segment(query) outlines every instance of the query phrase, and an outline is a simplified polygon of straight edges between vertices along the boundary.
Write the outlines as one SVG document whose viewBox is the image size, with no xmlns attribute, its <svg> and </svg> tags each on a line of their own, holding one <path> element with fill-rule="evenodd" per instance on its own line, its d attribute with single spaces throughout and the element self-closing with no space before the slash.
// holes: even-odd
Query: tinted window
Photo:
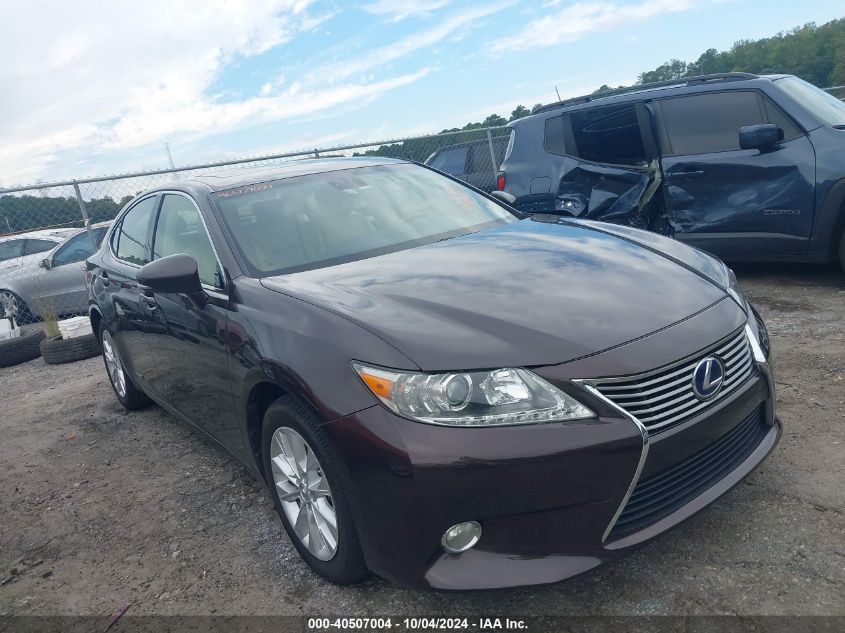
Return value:
<svg viewBox="0 0 845 633">
<path fill-rule="evenodd" d="M 196 259 L 201 282 L 214 288 L 220 285 L 216 274 L 218 270 L 216 256 L 198 210 L 192 201 L 182 195 L 166 194 L 164 198 L 157 222 L 154 239 L 153 260 L 175 254 L 188 254 Z"/>
<path fill-rule="evenodd" d="M 491 158 L 490 147 L 486 142 L 482 144 L 477 144 L 470 147 L 470 165 L 469 172 L 474 174 L 487 172 L 492 174 L 494 170 Z"/>
<path fill-rule="evenodd" d="M 213 195 L 235 244 L 255 277 L 329 266 L 410 248 L 516 221 L 515 217 L 493 201 L 461 184 L 430 170 L 409 164 L 348 169 L 295 177 L 217 192 Z"/>
<path fill-rule="evenodd" d="M 0 261 L 6 260 L 18 257 L 22 255 L 24 240 L 17 239 L 15 240 L 11 240 L 0 242 Z"/>
<path fill-rule="evenodd" d="M 118 258 L 137 265 L 143 265 L 148 263 L 147 255 L 148 245 L 148 229 L 151 216 L 155 208 L 157 197 L 152 196 L 143 200 L 130 209 L 123 218 L 115 236 L 116 241 L 114 245 Z"/>
<path fill-rule="evenodd" d="M 575 146 L 567 149 L 569 154 L 594 162 L 617 164 L 638 164 L 647 162 L 642 133 L 639 123 L 636 104 L 625 104 L 619 106 L 583 109 L 568 115 Z"/>
<path fill-rule="evenodd" d="M 101 243 L 106 231 L 106 227 L 92 228 L 90 237 L 88 231 L 84 231 L 71 238 L 60 247 L 53 256 L 52 264 L 54 267 L 83 261 L 92 255 Z M 94 241 L 92 245 L 92 237 Z"/>
<path fill-rule="evenodd" d="M 802 135 L 801 131 L 791 119 L 776 105 L 767 97 L 763 96 L 763 100 L 768 122 L 777 125 L 784 133 L 784 140 L 788 141 Z"/>
<path fill-rule="evenodd" d="M 462 176 L 465 172 L 468 146 L 463 146 L 443 150 L 432 160 L 431 165 L 434 168 L 454 176 Z"/>
<path fill-rule="evenodd" d="M 766 119 L 757 92 L 737 91 L 703 94 L 667 99 L 660 101 L 666 136 L 663 142 L 669 145 L 661 149 L 666 155 L 686 155 L 735 150 L 739 149 L 739 129 L 744 126 L 765 123 Z"/>
<path fill-rule="evenodd" d="M 565 155 L 564 134 L 564 121 L 563 116 L 558 116 L 545 120 L 544 144 L 546 151 L 554 154 Z"/>
<path fill-rule="evenodd" d="M 27 239 L 25 248 L 24 249 L 24 255 L 28 255 L 45 252 L 50 250 L 56 246 L 57 242 L 39 239 Z"/>
</svg>

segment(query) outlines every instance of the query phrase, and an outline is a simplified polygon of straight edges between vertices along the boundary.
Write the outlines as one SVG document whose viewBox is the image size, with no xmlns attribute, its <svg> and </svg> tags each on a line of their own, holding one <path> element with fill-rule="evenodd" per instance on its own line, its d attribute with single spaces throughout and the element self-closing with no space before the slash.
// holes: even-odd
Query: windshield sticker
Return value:
<svg viewBox="0 0 845 633">
<path fill-rule="evenodd" d="M 215 196 L 222 198 L 230 198 L 238 196 L 272 189 L 272 183 L 261 183 L 259 184 L 251 185 L 235 189 L 217 192 Z"/>
</svg>

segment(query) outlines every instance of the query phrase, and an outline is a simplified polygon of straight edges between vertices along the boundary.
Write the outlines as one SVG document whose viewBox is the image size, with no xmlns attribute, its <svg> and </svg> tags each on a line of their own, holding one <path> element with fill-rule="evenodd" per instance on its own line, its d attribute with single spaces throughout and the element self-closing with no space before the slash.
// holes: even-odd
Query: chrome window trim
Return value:
<svg viewBox="0 0 845 633">
<path fill-rule="evenodd" d="M 212 292 L 217 293 L 223 298 L 227 298 L 225 292 L 228 287 L 227 281 L 225 277 L 224 269 L 217 250 L 212 239 L 206 222 L 201 210 L 193 197 L 184 192 L 173 190 L 160 190 L 155 193 L 162 196 L 162 199 L 155 217 L 155 224 L 152 228 L 151 261 L 155 261 L 155 239 L 157 231 L 158 223 L 164 202 L 164 195 L 179 195 L 188 199 L 196 210 L 216 260 L 220 277 L 223 287 L 221 288 L 200 282 L 203 289 Z"/>
<path fill-rule="evenodd" d="M 571 381 L 585 390 L 618 412 L 623 417 L 636 426 L 640 433 L 642 440 L 642 447 L 640 457 L 632 479 L 622 500 L 602 536 L 601 541 L 604 544 L 627 504 L 641 476 L 648 453 L 650 444 L 648 429 L 635 417 L 606 397 L 594 386 L 592 380 L 584 380 L 576 379 Z"/>
</svg>

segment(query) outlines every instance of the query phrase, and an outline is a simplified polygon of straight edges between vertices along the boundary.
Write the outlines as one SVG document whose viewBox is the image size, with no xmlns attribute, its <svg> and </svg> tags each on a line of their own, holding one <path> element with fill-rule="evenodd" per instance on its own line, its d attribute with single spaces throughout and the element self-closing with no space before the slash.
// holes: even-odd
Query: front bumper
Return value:
<svg viewBox="0 0 845 633">
<path fill-rule="evenodd" d="M 761 364 L 754 376 L 728 398 L 687 422 L 650 438 L 650 450 L 638 478 L 645 482 L 701 453 L 756 415 L 760 426 L 741 451 L 734 446 L 733 460 L 717 479 L 646 524 L 618 535 L 608 530 L 627 498 L 640 466 L 644 441 L 638 428 L 605 401 L 585 391 L 577 396 L 600 416 L 597 420 L 553 424 L 476 429 L 439 427 L 408 421 L 378 405 L 325 425 L 343 451 L 351 480 L 352 506 L 367 564 L 373 572 L 402 585 L 455 590 L 493 588 L 548 583 L 566 579 L 629 553 L 639 545 L 699 511 L 746 476 L 776 445 L 781 428 L 773 413 L 773 382 L 767 365 Z M 457 556 L 444 553 L 439 538 L 453 524 L 468 520 L 480 521 L 484 533 L 477 547 Z"/>
</svg>

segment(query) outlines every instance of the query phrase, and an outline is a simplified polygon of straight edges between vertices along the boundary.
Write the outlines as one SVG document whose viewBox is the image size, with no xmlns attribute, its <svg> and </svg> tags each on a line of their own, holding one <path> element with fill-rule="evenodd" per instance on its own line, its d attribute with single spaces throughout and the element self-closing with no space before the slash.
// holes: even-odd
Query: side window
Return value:
<svg viewBox="0 0 845 633">
<path fill-rule="evenodd" d="M 15 240 L 11 240 L 0 242 L 0 261 L 16 258 L 21 256 L 25 240 L 17 239 Z"/>
<path fill-rule="evenodd" d="M 668 155 L 687 155 L 726 151 L 739 150 L 739 129 L 744 126 L 758 124 L 767 122 L 757 93 L 749 91 L 731 91 L 718 93 L 709 93 L 665 99 L 659 102 L 666 134 L 662 141 L 662 152 Z"/>
<path fill-rule="evenodd" d="M 53 256 L 52 263 L 54 267 L 83 261 L 92 255 L 95 249 L 90 238 L 92 237 L 97 245 L 101 244 L 106 228 L 102 228 L 92 229 L 90 237 L 87 231 L 83 231 L 71 238 L 60 247 Z"/>
<path fill-rule="evenodd" d="M 467 146 L 445 149 L 432 161 L 431 166 L 439 170 L 454 176 L 460 176 L 465 173 L 467 153 Z"/>
<path fill-rule="evenodd" d="M 50 250 L 56 246 L 57 242 L 39 239 L 27 239 L 23 254 L 26 255 L 30 255 L 45 252 Z"/>
<path fill-rule="evenodd" d="M 154 234 L 153 260 L 176 254 L 186 254 L 195 258 L 198 264 L 199 277 L 202 283 L 214 287 L 219 287 L 217 260 L 212 246 L 195 204 L 184 196 L 173 194 L 165 194 Z"/>
<path fill-rule="evenodd" d="M 469 173 L 492 173 L 493 171 L 489 144 L 485 141 L 484 143 L 475 144 L 470 147 L 470 162 Z"/>
<path fill-rule="evenodd" d="M 115 234 L 115 240 L 113 244 L 117 257 L 132 264 L 141 265 L 148 263 L 147 254 L 148 231 L 150 219 L 155 209 L 158 196 L 152 196 L 139 202 L 129 210 L 123 218 L 119 227 Z"/>
<path fill-rule="evenodd" d="M 563 115 L 553 117 L 545 120 L 544 141 L 544 147 L 547 152 L 559 155 L 565 155 L 564 128 Z"/>
<path fill-rule="evenodd" d="M 643 140 L 643 133 L 640 127 L 635 103 L 628 103 L 615 106 L 586 108 L 572 112 L 569 117 L 575 147 L 569 147 L 567 153 L 593 162 L 616 164 L 641 164 L 647 162 L 646 152 Z"/>
<path fill-rule="evenodd" d="M 777 125 L 784 133 L 784 140 L 788 141 L 803 135 L 801 131 L 797 126 L 772 100 L 763 95 L 763 100 L 768 122 Z"/>
</svg>

